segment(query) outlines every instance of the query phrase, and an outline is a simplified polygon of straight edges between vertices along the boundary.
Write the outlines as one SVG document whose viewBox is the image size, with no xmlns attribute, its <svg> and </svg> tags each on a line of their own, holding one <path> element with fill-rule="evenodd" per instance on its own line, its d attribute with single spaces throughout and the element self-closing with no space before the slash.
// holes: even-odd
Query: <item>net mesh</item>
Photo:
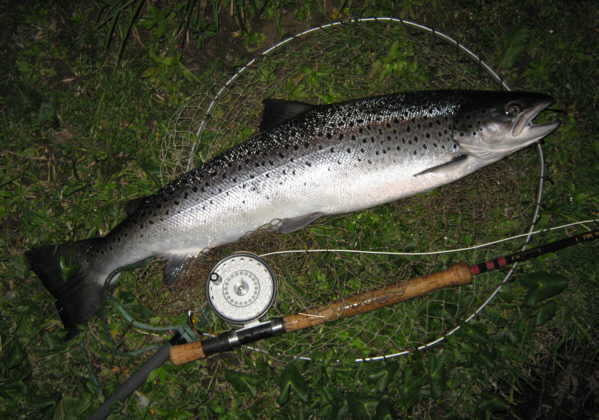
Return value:
<svg viewBox="0 0 599 420">
<path fill-rule="evenodd" d="M 514 252 L 516 244 L 446 255 L 410 256 L 337 252 L 310 252 L 306 250 L 358 250 L 388 252 L 437 251 L 473 246 L 524 232 L 534 204 L 534 189 L 539 175 L 534 152 L 526 151 L 481 170 L 461 181 L 431 192 L 355 214 L 324 218 L 293 234 L 280 235 L 269 232 L 267 227 L 233 244 L 213 250 L 203 261 L 190 264 L 173 295 L 176 304 L 169 306 L 174 313 L 189 309 L 208 318 L 207 333 L 216 334 L 231 329 L 206 309 L 205 283 L 208 273 L 220 259 L 237 251 L 248 251 L 260 255 L 289 250 L 304 251 L 264 256 L 276 275 L 279 285 L 279 296 L 268 317 L 283 316 L 398 281 L 441 270 L 458 261 L 480 262 L 504 253 Z M 277 98 L 317 103 L 329 103 L 354 98 L 400 91 L 439 89 L 500 89 L 499 84 L 476 62 L 467 57 L 455 46 L 441 41 L 433 34 L 422 33 L 398 22 L 369 21 L 339 25 L 294 38 L 285 44 L 261 56 L 230 79 L 216 80 L 214 86 L 223 86 L 218 92 L 198 91 L 172 118 L 162 149 L 162 175 L 165 182 L 251 136 L 258 126 L 262 99 Z M 292 357 L 323 357 L 329 352 L 352 359 L 386 356 L 412 350 L 435 340 L 454 328 L 457 320 L 464 320 L 477 309 L 504 278 L 500 274 L 479 275 L 471 285 L 441 290 L 414 300 L 258 343 L 255 348 L 282 362 Z"/>
</svg>

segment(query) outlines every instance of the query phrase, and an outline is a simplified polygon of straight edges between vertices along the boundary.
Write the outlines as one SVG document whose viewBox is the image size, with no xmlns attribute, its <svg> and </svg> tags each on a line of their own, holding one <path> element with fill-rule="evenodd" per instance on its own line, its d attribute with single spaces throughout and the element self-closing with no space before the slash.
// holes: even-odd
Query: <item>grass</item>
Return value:
<svg viewBox="0 0 599 420">
<path fill-rule="evenodd" d="M 53 302 L 28 267 L 22 253 L 33 246 L 103 235 L 123 219 L 126 200 L 149 194 L 182 169 L 175 153 L 207 104 L 228 73 L 284 35 L 340 18 L 393 15 L 425 23 L 453 36 L 494 65 L 513 88 L 553 94 L 563 125 L 543 143 L 547 169 L 540 228 L 597 217 L 597 90 L 596 37 L 592 37 L 599 14 L 593 1 L 569 6 L 553 0 L 540 7 L 527 2 L 435 2 L 433 7 L 415 0 L 389 4 L 311 2 L 301 6 L 288 2 L 210 2 L 200 11 L 201 3 L 189 1 L 180 5 L 137 2 L 77 6 L 62 2 L 11 8 L 4 12 L 0 43 L 7 59 L 1 61 L 0 104 L 2 111 L 0 310 L 3 321 L 0 331 L 0 413 L 7 418 L 85 418 L 153 353 L 124 357 L 116 352 L 140 349 L 170 337 L 170 333 L 144 332 L 130 326 L 110 303 L 105 321 L 97 316 L 85 333 L 65 345 Z M 237 351 L 180 367 L 165 364 L 120 408 L 122 418 L 365 418 L 592 418 L 597 413 L 597 297 L 596 244 L 585 244 L 520 265 L 515 280 L 469 325 L 462 322 L 501 279 L 500 274 L 481 276 L 472 287 L 440 292 L 414 302 L 305 333 L 286 336 L 261 343 L 262 352 Z M 213 333 L 228 329 L 203 308 L 202 286 L 197 279 L 227 252 L 237 249 L 271 250 L 346 245 L 368 249 L 427 250 L 455 248 L 526 229 L 538 175 L 536 153 L 530 149 L 442 190 L 348 217 L 330 218 L 286 238 L 262 236 L 216 252 L 175 290 L 162 285 L 159 262 L 124 274 L 113 294 L 138 319 L 156 326 L 179 324 L 193 308 L 198 326 Z M 197 152 L 202 160 L 244 138 L 257 124 L 259 102 L 268 95 L 322 103 L 379 92 L 457 83 L 482 83 L 476 67 L 434 62 L 445 49 L 417 36 L 409 42 L 367 34 L 360 45 L 348 33 L 340 43 L 331 38 L 312 51 L 309 42 L 284 50 L 282 62 L 274 58 L 237 82 L 215 113 Z M 271 314 L 282 314 L 384 282 L 385 278 L 405 278 L 441 269 L 458 260 L 479 261 L 519 249 L 520 242 L 447 257 L 352 257 L 339 254 L 316 255 L 308 259 L 285 256 L 268 259 L 278 273 L 282 296 Z M 412 348 L 438 337 L 457 324 L 463 328 L 436 348 L 383 362 L 355 364 L 354 360 L 378 349 Z M 569 282 L 562 292 L 535 302 L 539 288 Z M 313 362 L 291 362 L 279 352 L 313 357 Z M 458 67 L 467 69 L 463 74 L 430 72 Z M 559 238 L 563 233 L 544 233 L 540 243 Z M 335 60 L 325 60 L 339 48 L 349 48 Z M 368 55 L 368 47 L 387 54 Z"/>
</svg>

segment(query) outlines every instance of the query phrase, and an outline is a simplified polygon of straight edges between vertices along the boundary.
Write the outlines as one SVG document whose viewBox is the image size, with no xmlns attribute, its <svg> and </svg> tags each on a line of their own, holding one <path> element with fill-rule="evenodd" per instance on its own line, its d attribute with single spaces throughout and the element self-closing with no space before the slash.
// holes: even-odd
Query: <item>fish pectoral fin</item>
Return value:
<svg viewBox="0 0 599 420">
<path fill-rule="evenodd" d="M 323 213 L 317 212 L 293 218 L 284 219 L 280 225 L 276 229 L 278 233 L 290 233 L 298 230 L 304 227 L 320 217 L 323 216 Z"/>
<path fill-rule="evenodd" d="M 307 112 L 308 111 L 313 109 L 318 106 L 301 102 L 276 99 L 267 99 L 263 101 L 264 109 L 262 113 L 262 120 L 259 126 L 259 131 L 265 131 L 281 124 Z"/>
<path fill-rule="evenodd" d="M 440 173 L 449 171 L 454 169 L 454 166 L 461 163 L 467 159 L 468 155 L 464 154 L 460 154 L 453 157 L 450 161 L 442 163 L 441 164 L 425 170 L 421 172 L 414 175 L 415 177 L 429 173 Z"/>
<path fill-rule="evenodd" d="M 176 281 L 178 277 L 183 271 L 184 268 L 191 257 L 192 256 L 186 255 L 168 255 L 169 260 L 164 269 L 164 281 L 168 286 L 172 286 Z"/>
<path fill-rule="evenodd" d="M 125 204 L 125 209 L 127 216 L 129 216 L 135 212 L 142 204 L 147 197 L 148 196 L 145 196 L 141 197 L 135 198 L 127 202 L 126 206 Z"/>
</svg>

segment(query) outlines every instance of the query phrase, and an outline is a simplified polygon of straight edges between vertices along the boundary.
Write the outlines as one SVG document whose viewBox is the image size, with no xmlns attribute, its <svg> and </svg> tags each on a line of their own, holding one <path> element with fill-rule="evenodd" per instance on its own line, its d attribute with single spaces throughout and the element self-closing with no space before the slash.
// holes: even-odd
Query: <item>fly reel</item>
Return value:
<svg viewBox="0 0 599 420">
<path fill-rule="evenodd" d="M 260 318 L 267 313 L 274 303 L 277 292 L 277 284 L 274 274 L 268 265 L 261 259 L 250 253 L 235 253 L 217 263 L 210 273 L 206 286 L 207 299 L 210 305 L 217 315 L 227 323 L 237 326 L 247 326 L 251 324 L 258 323 Z"/>
</svg>

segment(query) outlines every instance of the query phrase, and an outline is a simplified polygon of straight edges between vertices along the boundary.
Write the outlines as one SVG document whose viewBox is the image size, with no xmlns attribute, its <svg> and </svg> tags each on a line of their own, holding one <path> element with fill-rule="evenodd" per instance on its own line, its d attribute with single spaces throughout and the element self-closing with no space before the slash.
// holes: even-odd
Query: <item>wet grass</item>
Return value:
<svg viewBox="0 0 599 420">
<path fill-rule="evenodd" d="M 0 286 L 1 340 L 0 413 L 7 418 L 86 418 L 152 354 L 152 350 L 131 358 L 116 354 L 158 343 L 172 333 L 143 332 L 126 322 L 110 303 L 106 320 L 97 317 L 84 334 L 66 344 L 61 341 L 62 328 L 51 298 L 28 267 L 23 252 L 34 246 L 104 235 L 123 218 L 126 200 L 151 193 L 163 183 L 164 163 L 160 156 L 170 119 L 192 94 L 213 95 L 223 76 L 256 52 L 280 40 L 282 35 L 341 18 L 389 14 L 432 25 L 458 39 L 489 61 L 514 88 L 553 94 L 563 126 L 543 143 L 547 167 L 544 197 L 539 229 L 597 217 L 598 144 L 596 35 L 598 8 L 592 1 L 569 6 L 557 1 L 538 4 L 523 2 L 435 2 L 434 8 L 417 0 L 381 7 L 354 2 L 293 4 L 284 2 L 270 3 L 208 2 L 206 10 L 197 10 L 204 3 L 191 1 L 180 5 L 131 2 L 128 8 L 95 4 L 83 7 L 60 3 L 6 9 L 0 43 L 5 58 L 0 64 L 0 106 L 2 110 L 0 201 Z M 472 324 L 462 324 L 471 298 L 474 305 L 502 277 L 489 277 L 464 294 L 438 293 L 405 307 L 369 318 L 325 327 L 309 336 L 287 337 L 263 347 L 268 353 L 238 351 L 180 367 L 165 364 L 120 408 L 122 418 L 349 418 L 591 418 L 597 411 L 597 244 L 585 244 L 521 265 L 514 280 Z M 326 245 L 332 240 L 400 250 L 426 250 L 454 247 L 523 228 L 528 222 L 537 175 L 535 151 L 525 151 L 492 170 L 502 174 L 516 173 L 516 179 L 497 191 L 492 172 L 477 174 L 462 183 L 398 205 L 402 220 L 398 223 L 396 207 L 386 207 L 344 218 L 332 218 L 295 235 L 285 246 Z M 340 285 L 355 290 L 365 273 L 378 279 L 390 273 L 412 276 L 445 267 L 458 260 L 476 261 L 518 249 L 521 241 L 493 249 L 440 258 L 423 257 L 356 259 L 329 255 L 310 262 L 281 257 L 279 265 L 295 266 L 302 276 L 281 279 L 285 288 L 301 288 L 293 293 L 334 294 Z M 186 318 L 186 309 L 195 309 L 198 326 L 215 332 L 229 328 L 202 311 L 201 285 L 192 279 L 173 291 L 162 285 L 160 262 L 124 274 L 114 294 L 135 317 L 156 326 L 179 324 Z M 352 357 L 372 345 L 387 346 L 383 332 L 372 341 L 366 331 L 384 326 L 413 345 L 456 324 L 464 328 L 438 347 L 386 362 L 355 364 Z M 283 86 L 289 96 L 301 100 L 321 88 L 320 102 L 340 99 L 335 74 L 324 67 L 305 69 L 295 86 Z M 416 72 L 401 74 L 397 63 L 408 59 L 411 45 L 389 45 L 389 56 L 361 60 L 378 63 L 373 72 L 383 82 L 394 77 L 429 77 Z M 498 194 L 522 196 L 510 209 L 517 213 L 513 219 L 474 210 L 479 202 L 468 193 L 483 185 L 491 209 Z M 567 279 L 568 287 L 559 294 L 534 303 L 535 273 L 543 273 L 541 280 L 551 284 Z M 289 362 L 273 354 L 281 349 L 314 357 L 312 362 Z M 279 238 L 243 243 L 261 252 L 282 247 Z M 295 309 L 293 302 L 282 300 L 274 310 L 284 314 Z M 545 233 L 540 243 L 561 237 L 564 233 Z M 441 240 L 448 233 L 460 243 Z M 217 253 L 200 271 L 217 261 Z M 570 228 L 569 235 L 586 228 Z"/>
</svg>

